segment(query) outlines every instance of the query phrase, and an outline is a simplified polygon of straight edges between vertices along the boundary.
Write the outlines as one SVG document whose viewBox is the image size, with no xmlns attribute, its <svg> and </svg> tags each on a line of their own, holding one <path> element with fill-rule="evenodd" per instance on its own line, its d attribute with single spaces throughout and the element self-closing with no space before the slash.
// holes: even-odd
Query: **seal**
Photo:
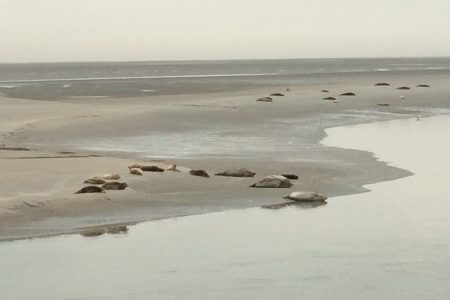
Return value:
<svg viewBox="0 0 450 300">
<path fill-rule="evenodd" d="M 283 176 L 279 175 L 271 175 L 264 178 L 260 181 L 250 186 L 250 187 L 261 188 L 289 188 L 293 185 L 290 181 L 290 180 Z"/>
<path fill-rule="evenodd" d="M 104 174 L 102 175 L 93 177 L 97 179 L 112 180 L 116 180 L 120 179 L 120 175 L 116 174 Z"/>
<path fill-rule="evenodd" d="M 166 170 L 168 171 L 181 172 L 177 169 L 177 165 L 175 164 L 170 165 Z"/>
<path fill-rule="evenodd" d="M 324 202 L 328 198 L 327 197 L 317 193 L 312 192 L 296 191 L 284 196 L 284 199 L 288 199 L 293 200 L 299 202 Z"/>
<path fill-rule="evenodd" d="M 144 175 L 143 171 L 139 168 L 131 168 L 129 169 L 130 173 L 130 174 L 135 175 L 141 176 Z"/>
<path fill-rule="evenodd" d="M 256 173 L 248 170 L 244 168 L 240 168 L 242 169 L 232 169 L 228 170 L 215 174 L 217 176 L 237 177 L 254 177 Z"/>
<path fill-rule="evenodd" d="M 100 185 L 104 184 L 107 182 L 104 179 L 100 178 L 91 178 L 84 181 L 85 184 Z"/>
<path fill-rule="evenodd" d="M 208 178 L 210 177 L 208 173 L 204 170 L 190 170 L 190 172 L 189 173 L 194 176 L 198 176 Z"/>
<path fill-rule="evenodd" d="M 85 187 L 84 187 L 75 193 L 75 194 L 92 193 L 105 193 L 105 189 L 103 187 L 95 186 L 87 186 Z"/>
<path fill-rule="evenodd" d="M 271 97 L 262 97 L 264 98 L 260 98 L 255 101 L 262 102 L 273 102 L 273 98 Z"/>
<path fill-rule="evenodd" d="M 151 172 L 164 172 L 165 170 L 157 166 L 152 165 L 148 166 L 146 166 L 138 164 L 134 164 L 130 166 L 127 167 L 130 169 L 141 169 L 142 171 Z"/>
<path fill-rule="evenodd" d="M 102 187 L 106 190 L 123 190 L 127 188 L 128 186 L 128 184 L 127 183 L 117 182 L 107 182 L 109 183 L 105 183 Z"/>
</svg>

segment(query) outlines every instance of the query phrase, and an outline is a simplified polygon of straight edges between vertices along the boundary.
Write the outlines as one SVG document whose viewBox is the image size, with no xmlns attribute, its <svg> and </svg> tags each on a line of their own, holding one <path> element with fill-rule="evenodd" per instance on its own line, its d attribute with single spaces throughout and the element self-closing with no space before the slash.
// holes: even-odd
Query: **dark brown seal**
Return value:
<svg viewBox="0 0 450 300">
<path fill-rule="evenodd" d="M 208 178 L 210 177 L 208 173 L 204 170 L 190 170 L 190 172 L 189 173 L 194 176 L 198 176 Z"/>
<path fill-rule="evenodd" d="M 75 193 L 75 194 L 90 193 L 105 193 L 105 189 L 101 187 L 97 186 L 87 186 L 85 187 L 84 187 Z"/>
<path fill-rule="evenodd" d="M 269 97 L 262 97 L 264 98 L 260 98 L 255 101 L 262 102 L 273 102 L 273 98 Z"/>
</svg>

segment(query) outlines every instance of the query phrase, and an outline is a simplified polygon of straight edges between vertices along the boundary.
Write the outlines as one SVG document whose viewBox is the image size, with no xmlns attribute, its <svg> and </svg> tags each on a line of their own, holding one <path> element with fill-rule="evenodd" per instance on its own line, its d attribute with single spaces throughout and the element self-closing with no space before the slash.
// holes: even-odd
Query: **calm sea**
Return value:
<svg viewBox="0 0 450 300">
<path fill-rule="evenodd" d="M 376 72 L 441 72 L 446 73 L 450 72 L 450 57 L 445 58 L 394 58 L 372 59 L 317 59 L 271 60 L 205 61 L 151 62 L 116 62 L 70 63 L 20 64 L 0 64 L 0 93 L 9 97 L 33 99 L 58 100 L 81 98 L 135 97 L 142 96 L 216 92 L 254 88 L 261 86 L 292 85 L 309 84 L 324 76 L 343 77 L 356 74 L 362 76 Z"/>
</svg>

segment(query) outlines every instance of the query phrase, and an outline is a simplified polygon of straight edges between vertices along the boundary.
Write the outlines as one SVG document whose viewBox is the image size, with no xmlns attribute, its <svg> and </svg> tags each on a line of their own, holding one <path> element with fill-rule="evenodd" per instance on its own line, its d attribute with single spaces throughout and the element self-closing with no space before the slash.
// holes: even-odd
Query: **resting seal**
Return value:
<svg viewBox="0 0 450 300">
<path fill-rule="evenodd" d="M 284 197 L 284 199 L 288 199 L 300 202 L 307 202 L 311 201 L 324 202 L 327 198 L 327 197 L 317 193 L 312 192 L 308 192 L 298 191 L 289 194 Z"/>
<path fill-rule="evenodd" d="M 97 179 L 112 180 L 116 180 L 120 179 L 120 176 L 117 174 L 104 174 L 104 175 L 93 177 Z"/>
<path fill-rule="evenodd" d="M 290 188 L 293 184 L 286 177 L 279 175 L 271 175 L 266 177 L 260 181 L 250 186 L 250 187 L 261 188 Z"/>
<path fill-rule="evenodd" d="M 269 97 L 262 97 L 264 98 L 260 98 L 255 101 L 264 102 L 273 102 L 273 98 Z"/>
<path fill-rule="evenodd" d="M 194 176 L 198 176 L 208 178 L 210 177 L 208 173 L 204 170 L 190 170 L 190 172 L 189 173 Z"/>
<path fill-rule="evenodd" d="M 75 193 L 75 194 L 90 193 L 105 193 L 105 192 L 104 188 L 97 186 L 87 186 L 85 187 L 84 187 Z"/>
<path fill-rule="evenodd" d="M 237 177 L 254 177 L 256 173 L 243 168 L 241 169 L 232 169 L 228 170 L 215 174 L 217 176 Z"/>
<path fill-rule="evenodd" d="M 109 182 L 101 186 L 106 190 L 123 190 L 127 188 L 128 186 L 128 184 L 127 183 L 117 182 Z"/>
<path fill-rule="evenodd" d="M 100 178 L 91 178 L 84 181 L 85 184 L 89 184 L 98 185 L 104 184 L 107 182 L 104 179 Z"/>
<path fill-rule="evenodd" d="M 130 168 L 130 174 L 135 175 L 141 176 L 144 175 L 143 171 L 139 168 Z"/>
</svg>

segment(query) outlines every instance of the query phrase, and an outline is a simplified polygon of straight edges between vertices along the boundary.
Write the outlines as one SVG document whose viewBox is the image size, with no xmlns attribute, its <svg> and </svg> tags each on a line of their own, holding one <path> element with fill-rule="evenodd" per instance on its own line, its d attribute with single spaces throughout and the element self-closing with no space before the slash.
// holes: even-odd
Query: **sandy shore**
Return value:
<svg viewBox="0 0 450 300">
<path fill-rule="evenodd" d="M 323 85 L 290 86 L 292 91 L 285 92 L 286 86 L 237 91 L 218 94 L 186 95 L 112 99 L 78 99 L 68 102 L 28 100 L 0 97 L 0 205 L 0 240 L 23 238 L 81 231 L 89 227 L 121 223 L 128 223 L 229 209 L 252 207 L 281 202 L 287 190 L 271 189 L 252 189 L 247 187 L 263 176 L 272 174 L 295 173 L 301 177 L 290 190 L 312 190 L 332 196 L 365 191 L 364 184 L 393 179 L 411 174 L 377 161 L 370 153 L 322 146 L 320 142 L 326 128 L 366 122 L 447 113 L 450 108 L 450 94 L 449 79 L 447 75 L 414 73 L 410 74 L 376 74 L 355 78 L 324 79 Z M 153 130 L 163 134 L 186 132 L 212 126 L 219 129 L 233 124 L 234 128 L 265 128 L 276 122 L 289 128 L 293 119 L 300 124 L 299 138 L 306 147 L 299 147 L 298 153 L 303 159 L 296 161 L 279 159 L 274 151 L 273 158 L 262 161 L 251 157 L 233 157 L 176 158 L 165 161 L 143 157 L 138 153 L 102 151 L 88 151 L 74 147 L 72 142 L 87 139 L 139 136 Z M 74 195 L 86 178 L 105 173 L 118 173 L 130 187 L 124 191 L 109 191 L 105 194 Z M 256 172 L 255 178 L 228 178 L 212 176 L 208 179 L 191 176 L 188 172 L 191 167 L 205 169 L 211 174 L 234 167 L 244 167 Z M 151 163 L 163 167 L 176 162 L 182 172 L 146 173 L 143 177 L 130 175 L 127 166 L 134 163 Z M 284 92 L 287 96 L 274 98 L 274 103 L 262 103 L 254 101 L 273 92 Z M 335 96 L 349 91 L 357 93 L 355 97 L 338 97 L 338 103 L 321 100 L 327 96 Z M 376 82 L 389 82 L 393 87 L 373 87 Z M 402 91 L 394 88 L 403 85 L 412 86 L 412 91 Z M 417 84 L 430 84 L 431 88 L 415 88 Z M 330 94 L 321 93 L 322 89 L 330 90 Z M 377 103 L 389 103 L 389 106 L 378 106 Z"/>
</svg>

